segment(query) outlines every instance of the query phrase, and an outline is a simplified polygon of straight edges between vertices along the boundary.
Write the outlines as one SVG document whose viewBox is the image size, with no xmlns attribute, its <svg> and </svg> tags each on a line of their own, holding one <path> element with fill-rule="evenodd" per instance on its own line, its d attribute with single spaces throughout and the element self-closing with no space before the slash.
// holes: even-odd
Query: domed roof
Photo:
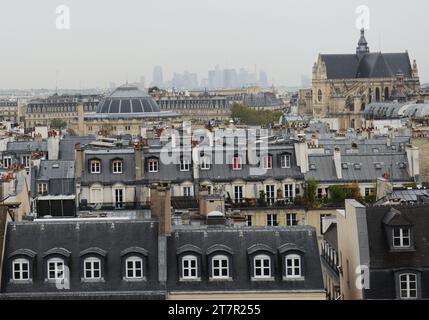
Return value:
<svg viewBox="0 0 429 320">
<path fill-rule="evenodd" d="M 140 114 L 145 113 L 160 112 L 159 106 L 152 97 L 142 90 L 134 86 L 124 85 L 116 89 L 108 96 L 99 103 L 96 113 L 101 114 Z"/>
</svg>

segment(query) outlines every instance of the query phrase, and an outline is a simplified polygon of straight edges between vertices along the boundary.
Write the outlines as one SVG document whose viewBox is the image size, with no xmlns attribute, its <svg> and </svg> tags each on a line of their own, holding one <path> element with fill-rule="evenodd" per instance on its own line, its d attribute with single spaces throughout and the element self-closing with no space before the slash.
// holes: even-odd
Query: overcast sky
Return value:
<svg viewBox="0 0 429 320">
<path fill-rule="evenodd" d="M 358 5 L 367 5 L 370 9 L 370 29 L 366 32 L 371 51 L 400 52 L 408 50 L 412 59 L 417 59 L 422 82 L 429 81 L 429 45 L 428 41 L 429 21 L 429 2 L 424 0 L 391 1 L 385 0 L 311 0 L 103 0 L 12 0 L 0 0 L 0 88 L 55 88 L 57 78 L 59 88 L 74 88 L 107 87 L 110 81 L 120 84 L 126 81 L 137 81 L 142 74 L 148 82 L 152 80 L 152 70 L 155 65 L 163 66 L 165 79 L 171 78 L 172 73 L 187 70 L 198 73 L 199 79 L 208 77 L 206 71 L 218 64 L 222 67 L 257 69 L 264 69 L 276 85 L 299 85 L 302 74 L 311 75 L 311 68 L 319 53 L 354 53 L 359 35 L 354 22 L 358 16 L 355 11 Z M 56 30 L 56 7 L 60 5 L 67 5 L 70 9 L 70 30 Z"/>
</svg>

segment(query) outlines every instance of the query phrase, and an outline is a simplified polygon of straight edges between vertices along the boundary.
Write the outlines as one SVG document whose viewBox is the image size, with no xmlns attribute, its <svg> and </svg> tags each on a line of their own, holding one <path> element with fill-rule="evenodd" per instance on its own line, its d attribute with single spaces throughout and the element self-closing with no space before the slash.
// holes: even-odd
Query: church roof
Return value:
<svg viewBox="0 0 429 320">
<path fill-rule="evenodd" d="M 362 55 L 360 60 L 358 54 L 322 54 L 321 59 L 326 63 L 327 75 L 328 79 L 344 79 L 367 78 L 390 78 L 395 77 L 397 73 L 402 72 L 406 78 L 412 78 L 412 69 L 410 59 L 408 53 L 369 53 Z"/>
</svg>

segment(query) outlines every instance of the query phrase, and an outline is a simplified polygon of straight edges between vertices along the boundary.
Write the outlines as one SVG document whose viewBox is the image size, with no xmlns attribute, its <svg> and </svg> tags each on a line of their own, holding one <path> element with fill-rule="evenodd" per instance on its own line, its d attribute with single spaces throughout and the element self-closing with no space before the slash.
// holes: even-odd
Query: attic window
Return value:
<svg viewBox="0 0 429 320">
<path fill-rule="evenodd" d="M 53 163 L 52 168 L 59 168 L 60 167 L 59 164 L 54 164 Z"/>
<path fill-rule="evenodd" d="M 382 167 L 381 163 L 375 163 L 375 166 L 376 170 L 381 170 L 382 168 Z"/>
<path fill-rule="evenodd" d="M 316 164 L 310 164 L 310 170 L 316 170 Z"/>
<path fill-rule="evenodd" d="M 357 170 L 361 170 L 361 164 L 360 163 L 356 163 L 355 165 L 354 163 L 354 169 Z"/>
<path fill-rule="evenodd" d="M 342 163 L 342 169 L 347 170 L 348 168 L 348 164 L 346 163 Z"/>
<path fill-rule="evenodd" d="M 379 149 L 377 148 L 373 148 L 373 153 L 379 153 Z"/>
</svg>

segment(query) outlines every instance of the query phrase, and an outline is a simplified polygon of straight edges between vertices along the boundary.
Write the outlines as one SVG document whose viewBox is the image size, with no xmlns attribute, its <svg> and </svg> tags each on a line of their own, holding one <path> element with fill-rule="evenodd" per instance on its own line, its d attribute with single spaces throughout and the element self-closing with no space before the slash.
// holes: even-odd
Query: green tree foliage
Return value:
<svg viewBox="0 0 429 320">
<path fill-rule="evenodd" d="M 316 192 L 319 184 L 316 180 L 312 178 L 313 179 L 309 179 L 306 184 L 304 190 L 304 199 L 308 206 L 312 208 L 315 207 L 316 203 Z"/>
<path fill-rule="evenodd" d="M 67 127 L 67 123 L 63 120 L 59 119 L 54 119 L 50 122 L 50 126 L 53 128 L 55 128 L 62 129 Z"/>
<path fill-rule="evenodd" d="M 276 112 L 268 110 L 257 110 L 252 108 L 246 107 L 238 103 L 234 103 L 231 108 L 231 117 L 236 121 L 243 124 L 250 125 L 255 125 L 266 126 L 269 124 L 278 122 L 280 117 L 283 114 L 280 112 Z"/>
</svg>

